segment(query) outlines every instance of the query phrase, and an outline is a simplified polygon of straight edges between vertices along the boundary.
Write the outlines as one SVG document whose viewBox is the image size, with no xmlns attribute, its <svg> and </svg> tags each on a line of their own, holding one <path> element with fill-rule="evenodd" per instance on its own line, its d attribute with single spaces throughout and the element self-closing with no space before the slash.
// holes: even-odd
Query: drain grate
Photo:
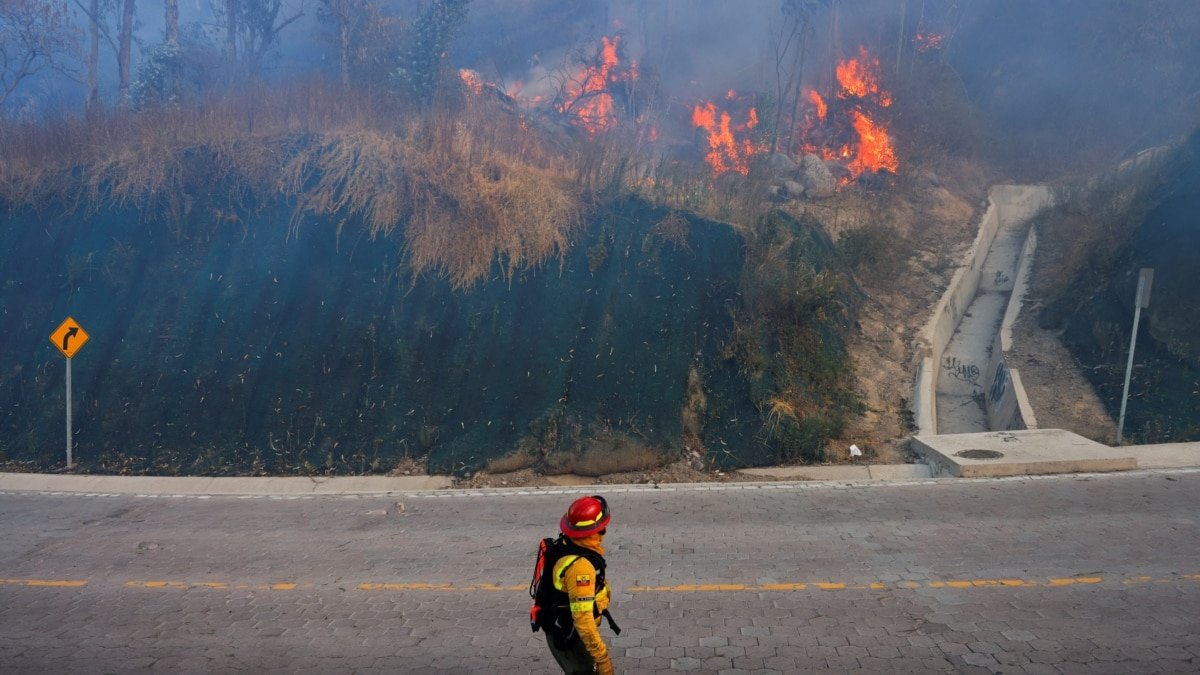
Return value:
<svg viewBox="0 0 1200 675">
<path fill-rule="evenodd" d="M 998 459 L 1004 456 L 1001 452 L 992 450 L 982 449 L 969 449 L 955 453 L 955 456 L 970 459 Z"/>
</svg>

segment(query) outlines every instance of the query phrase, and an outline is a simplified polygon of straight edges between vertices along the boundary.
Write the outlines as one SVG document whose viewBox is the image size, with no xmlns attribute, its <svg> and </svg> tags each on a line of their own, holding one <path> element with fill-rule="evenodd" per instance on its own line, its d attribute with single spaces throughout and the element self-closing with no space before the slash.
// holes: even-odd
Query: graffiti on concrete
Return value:
<svg viewBox="0 0 1200 675">
<path fill-rule="evenodd" d="M 1004 361 L 1001 361 L 998 366 L 994 380 L 989 393 L 989 400 L 994 404 L 1003 397 L 1009 385 L 1009 376 L 1007 367 Z"/>
<path fill-rule="evenodd" d="M 950 376 L 961 381 L 967 381 L 972 383 L 976 383 L 981 374 L 980 369 L 975 365 L 962 362 L 958 357 L 952 356 L 946 356 L 943 362 L 943 370 L 947 372 Z"/>
</svg>

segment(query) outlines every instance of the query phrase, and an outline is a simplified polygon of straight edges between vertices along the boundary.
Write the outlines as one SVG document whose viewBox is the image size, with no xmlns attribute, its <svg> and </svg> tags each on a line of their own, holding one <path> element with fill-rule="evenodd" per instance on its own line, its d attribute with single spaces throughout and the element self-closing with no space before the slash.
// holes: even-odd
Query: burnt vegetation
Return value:
<svg viewBox="0 0 1200 675">
<path fill-rule="evenodd" d="M 884 283 L 908 258 L 893 243 L 906 240 L 880 216 L 851 209 L 864 195 L 886 201 L 936 185 L 977 192 L 990 162 L 1006 175 L 1044 177 L 1072 162 L 1106 156 L 1145 139 L 1103 132 L 1127 118 L 1083 108 L 1077 134 L 1053 138 L 1054 159 L 1030 151 L 1048 143 L 1046 126 L 1023 125 L 1011 79 L 989 80 L 970 45 L 991 29 L 950 1 L 910 1 L 889 9 L 829 0 L 787 0 L 751 49 L 760 59 L 727 94 L 724 79 L 682 97 L 692 49 L 677 6 L 617 2 L 588 8 L 536 0 L 521 2 L 322 0 L 212 0 L 204 20 L 181 21 L 178 2 L 164 2 L 161 40 L 132 57 L 135 0 L 16 0 L 3 5 L 4 53 L 28 57 L 26 69 L 3 72 L 0 129 L 0 200 L 12 229 L 78 220 L 134 219 L 171 239 L 164 264 L 175 264 L 231 232 L 252 240 L 260 228 L 277 228 L 294 240 L 322 227 L 333 231 L 331 254 L 354 256 L 363 239 L 392 243 L 396 256 L 374 259 L 370 277 L 419 296 L 432 283 L 456 298 L 517 286 L 541 273 L 566 277 L 580 246 L 578 270 L 595 281 L 613 267 L 663 265 L 660 277 L 691 274 L 680 261 L 713 256 L 695 236 L 699 224 L 734 234 L 741 257 L 724 333 L 677 350 L 678 418 L 651 430 L 643 419 L 565 410 L 566 392 L 538 415 L 517 419 L 507 447 L 484 449 L 485 435 L 454 441 L 454 421 L 413 414 L 371 430 L 332 429 L 310 394 L 282 432 L 256 428 L 233 441 L 234 456 L 213 449 L 230 438 L 190 441 L 186 434 L 171 436 L 170 446 L 117 451 L 133 424 L 111 424 L 83 460 L 94 470 L 120 472 L 323 473 L 387 471 L 398 458 L 437 456 L 436 468 L 462 471 L 486 465 L 588 473 L 641 469 L 687 448 L 721 464 L 825 460 L 826 446 L 861 409 L 845 344 L 865 283 Z M 311 391 L 346 369 L 368 373 L 344 414 L 371 418 L 400 385 L 416 387 L 421 374 L 406 369 L 410 381 L 379 384 L 387 365 L 410 363 L 417 348 L 377 338 L 381 314 L 351 343 L 333 328 L 319 338 L 344 346 L 349 361 L 259 384 Z M 1129 37 L 1125 14 L 1096 28 L 1091 49 L 1114 39 L 1148 60 L 1157 44 L 1186 64 L 1194 41 L 1178 40 L 1189 22 L 1171 23 L 1169 2 L 1154 5 Z M 91 279 L 129 279 L 150 245 L 113 233 L 103 255 L 71 254 L 63 272 L 68 297 Z M 86 86 L 79 111 L 29 89 L 37 69 L 67 71 Z M 301 24 L 319 36 L 320 65 L 285 73 L 283 49 Z M 52 463 L 35 427 L 10 424 L 0 442 L 0 453 Z M 992 3 L 1005 29 L 1037 42 L 1040 3 Z M 240 402 L 249 369 L 195 377 L 198 405 L 219 389 Z M 42 364 L 0 374 L 5 385 L 50 376 Z M 438 317 L 422 314 L 416 335 L 437 333 Z M 839 66 L 852 63 L 866 82 L 840 80 Z M 460 368 L 485 368 L 467 353 L 448 361 Z M 463 340 L 479 339 L 483 319 L 471 318 Z M 104 89 L 109 59 L 116 70 L 115 95 Z M 1115 56 L 1103 62 L 1135 80 Z M 824 124 L 827 103 L 841 125 Z M 1005 50 L 1009 68 L 1028 64 Z M 632 27 L 612 28 L 620 14 Z M 712 352 L 708 362 L 687 352 Z"/>
</svg>

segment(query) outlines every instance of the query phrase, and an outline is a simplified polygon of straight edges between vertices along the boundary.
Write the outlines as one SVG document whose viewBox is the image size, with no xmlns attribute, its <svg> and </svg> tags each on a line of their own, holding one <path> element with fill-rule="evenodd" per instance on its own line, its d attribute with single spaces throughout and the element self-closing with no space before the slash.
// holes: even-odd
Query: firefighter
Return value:
<svg viewBox="0 0 1200 675">
<path fill-rule="evenodd" d="M 610 589 L 604 577 L 603 547 L 602 542 L 611 517 L 604 498 L 597 495 L 579 498 L 572 503 L 560 521 L 560 531 L 575 546 L 588 551 L 585 555 L 564 555 L 554 563 L 553 578 L 555 589 L 567 594 L 573 629 L 565 640 L 559 641 L 547 634 L 551 654 L 565 673 L 598 673 L 612 675 L 613 669 L 607 647 L 599 631 L 602 616 L 607 617 L 614 630 L 618 630 L 607 611 L 610 601 Z"/>
</svg>

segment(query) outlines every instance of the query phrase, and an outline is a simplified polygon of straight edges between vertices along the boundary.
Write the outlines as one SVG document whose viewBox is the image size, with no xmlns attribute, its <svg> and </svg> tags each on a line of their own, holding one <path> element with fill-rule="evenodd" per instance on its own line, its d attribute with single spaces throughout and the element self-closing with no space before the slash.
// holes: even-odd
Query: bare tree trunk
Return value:
<svg viewBox="0 0 1200 675">
<path fill-rule="evenodd" d="M 135 0 L 124 0 L 122 11 L 121 25 L 119 37 L 118 64 L 119 81 L 118 104 L 120 108 L 125 109 L 129 108 L 130 72 L 130 58 L 133 24 L 133 19 L 135 11 Z"/>
<path fill-rule="evenodd" d="M 925 0 L 921 0 L 918 19 L 914 29 L 915 33 L 924 29 Z M 910 50 L 910 74 L 915 66 L 917 51 L 917 49 Z"/>
<path fill-rule="evenodd" d="M 797 59 L 795 70 L 796 84 L 793 96 L 791 117 L 792 121 L 790 128 L 785 152 L 790 153 L 793 146 L 797 126 L 796 121 L 798 116 L 799 106 L 803 84 L 802 76 L 812 18 L 807 15 L 803 20 L 800 30 Z"/>
<path fill-rule="evenodd" d="M 830 27 L 830 36 L 829 41 L 831 58 L 829 59 L 830 91 L 836 91 L 837 81 L 836 70 L 838 61 L 841 55 L 838 43 L 838 27 L 840 7 L 839 0 L 833 0 Z"/>
<path fill-rule="evenodd" d="M 180 46 L 179 39 L 179 13 L 178 0 L 165 0 L 166 43 L 171 53 L 170 74 L 168 100 L 177 98 L 180 88 L 179 57 Z"/>
<path fill-rule="evenodd" d="M 226 0 L 226 28 L 227 54 L 231 63 L 236 61 L 237 57 L 238 8 L 239 6 L 238 0 Z"/>
<path fill-rule="evenodd" d="M 178 49 L 179 45 L 179 13 L 178 0 L 164 0 L 165 6 L 165 36 L 167 45 L 172 48 Z"/>
<path fill-rule="evenodd" d="M 343 14 L 339 19 L 340 72 L 341 78 L 341 83 L 343 91 L 348 91 L 350 87 L 350 34 L 349 17 Z"/>
<path fill-rule="evenodd" d="M 87 93 L 86 110 L 89 118 L 99 112 L 98 68 L 99 50 L 99 0 L 91 0 L 88 13 L 89 21 L 89 37 L 90 41 L 87 59 Z"/>
<path fill-rule="evenodd" d="M 905 27 L 907 10 L 907 0 L 901 0 L 897 51 L 896 56 L 896 74 L 898 78 L 901 71 L 901 65 L 904 48 Z"/>
<path fill-rule="evenodd" d="M 770 135 L 770 151 L 773 155 L 777 151 L 779 126 L 782 119 L 791 84 L 791 78 L 786 78 L 785 85 L 784 64 L 792 47 L 792 43 L 796 36 L 795 26 L 792 19 L 785 15 L 778 34 L 772 33 L 775 87 L 775 112 Z"/>
</svg>

